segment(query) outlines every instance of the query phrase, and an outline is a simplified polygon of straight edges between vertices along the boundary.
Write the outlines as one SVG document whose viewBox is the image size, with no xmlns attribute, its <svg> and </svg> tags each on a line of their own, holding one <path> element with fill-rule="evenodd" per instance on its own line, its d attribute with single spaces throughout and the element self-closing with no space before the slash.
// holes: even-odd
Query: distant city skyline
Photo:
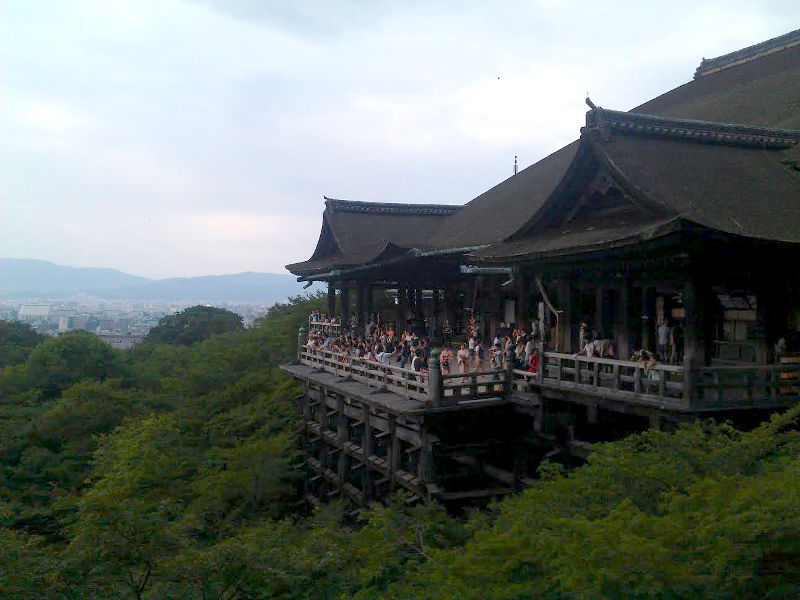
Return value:
<svg viewBox="0 0 800 600">
<path fill-rule="evenodd" d="M 800 28 L 800 3 L 793 0 L 754 2 L 473 2 L 437 1 L 417 3 L 227 0 L 168 1 L 132 0 L 113 2 L 8 0 L 0 5 L 0 123 L 0 257 L 40 259 L 78 267 L 106 267 L 153 279 L 254 272 L 285 273 L 283 265 L 310 257 L 319 231 L 323 195 L 351 200 L 463 204 L 511 175 L 516 154 L 522 169 L 576 138 L 583 123 L 587 91 L 596 104 L 624 111 L 690 80 L 700 61 Z"/>
</svg>

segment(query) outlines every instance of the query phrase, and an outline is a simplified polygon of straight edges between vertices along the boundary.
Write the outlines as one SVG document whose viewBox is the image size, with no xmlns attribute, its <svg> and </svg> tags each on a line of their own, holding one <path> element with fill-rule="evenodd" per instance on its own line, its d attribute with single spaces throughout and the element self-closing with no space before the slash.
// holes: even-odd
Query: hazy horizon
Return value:
<svg viewBox="0 0 800 600">
<path fill-rule="evenodd" d="M 577 138 L 584 119 L 586 93 L 599 105 L 624 111 L 691 80 L 699 62 L 786 33 L 800 25 L 800 3 L 792 1 L 731 2 L 549 2 L 467 3 L 448 1 L 412 3 L 226 0 L 122 0 L 117 2 L 9 0 L 0 6 L 0 120 L 0 256 L 30 258 L 79 267 L 104 267 L 154 279 L 248 272 L 284 274 L 283 265 L 310 257 L 320 229 L 323 195 L 350 200 L 463 204 L 510 176 L 516 154 L 522 169 Z"/>
</svg>

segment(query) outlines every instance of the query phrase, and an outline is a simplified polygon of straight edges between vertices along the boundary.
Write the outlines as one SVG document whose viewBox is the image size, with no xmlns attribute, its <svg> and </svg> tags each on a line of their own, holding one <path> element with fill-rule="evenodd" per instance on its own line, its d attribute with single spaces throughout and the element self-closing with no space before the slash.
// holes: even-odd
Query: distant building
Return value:
<svg viewBox="0 0 800 600">
<path fill-rule="evenodd" d="M 105 334 L 96 334 L 100 339 L 117 349 L 124 350 L 131 348 L 132 346 L 143 342 L 144 336 L 123 335 Z"/>
<path fill-rule="evenodd" d="M 50 320 L 51 314 L 51 309 L 50 304 L 22 304 L 19 309 L 17 318 L 21 321 L 32 324 L 45 322 Z"/>
</svg>

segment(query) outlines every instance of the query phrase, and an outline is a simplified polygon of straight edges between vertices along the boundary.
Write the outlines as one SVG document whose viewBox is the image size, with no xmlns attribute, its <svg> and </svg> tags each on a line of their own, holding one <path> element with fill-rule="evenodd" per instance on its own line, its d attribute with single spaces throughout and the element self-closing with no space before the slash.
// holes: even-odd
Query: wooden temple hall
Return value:
<svg viewBox="0 0 800 600">
<path fill-rule="evenodd" d="M 591 102 L 577 139 L 463 205 L 401 204 L 325 199 L 320 238 L 310 259 L 286 267 L 301 280 L 328 283 L 328 314 L 339 316 L 339 324 L 309 324 L 334 337 L 347 330 L 362 335 L 374 322 L 426 336 L 437 349 L 446 341 L 458 348 L 473 329 L 488 350 L 495 335 L 512 329 L 537 330 L 538 370 L 513 368 L 443 369 L 434 349 L 423 373 L 306 346 L 307 332 L 300 331 L 298 361 L 283 368 L 306 386 L 299 405 L 306 424 L 302 440 L 308 459 L 308 499 L 315 501 L 341 495 L 361 504 L 404 489 L 411 500 L 430 496 L 456 505 L 509 492 L 527 484 L 543 457 L 569 462 L 584 457 L 593 443 L 652 427 L 672 427 L 681 421 L 712 416 L 755 424 L 769 412 L 800 401 L 800 34 L 800 30 L 699 64 L 691 81 L 627 112 L 603 108 Z M 580 343 L 603 339 L 604 355 L 581 351 Z"/>
</svg>

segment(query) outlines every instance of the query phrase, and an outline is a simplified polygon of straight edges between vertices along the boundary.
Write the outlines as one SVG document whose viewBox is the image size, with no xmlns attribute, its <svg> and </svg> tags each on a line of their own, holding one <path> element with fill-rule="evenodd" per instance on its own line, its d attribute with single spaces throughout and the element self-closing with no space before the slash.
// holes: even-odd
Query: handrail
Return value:
<svg viewBox="0 0 800 600">
<path fill-rule="evenodd" d="M 333 374 L 351 377 L 355 380 L 370 386 L 379 388 L 384 387 L 388 390 L 419 400 L 428 400 L 428 374 L 374 361 L 349 356 L 343 353 L 321 348 L 310 348 L 306 345 L 301 345 L 300 362 L 311 366 L 315 366 Z"/>
<path fill-rule="evenodd" d="M 605 397 L 615 400 L 693 410 L 721 409 L 730 407 L 780 405 L 800 400 L 800 364 L 762 364 L 701 366 L 691 371 L 691 380 L 686 376 L 683 365 L 673 365 L 656 362 L 648 363 L 544 351 L 537 373 L 519 369 L 483 369 L 479 371 L 440 373 L 432 385 L 429 373 L 348 355 L 331 349 L 311 348 L 301 342 L 299 358 L 302 363 L 376 387 L 423 401 L 455 401 L 494 398 L 514 392 L 537 393 L 542 389 L 553 389 Z"/>
<path fill-rule="evenodd" d="M 393 365 L 388 365 L 379 361 L 369 360 L 357 357 L 353 357 L 343 353 L 319 348 L 313 348 L 309 349 L 305 344 L 303 347 L 305 351 L 315 354 L 320 353 L 324 355 L 326 354 L 332 357 L 337 357 L 341 358 L 343 363 L 354 364 L 359 363 L 365 365 L 374 365 L 379 368 L 385 370 L 389 370 L 415 376 L 421 376 L 422 372 L 404 368 Z"/>
<path fill-rule="evenodd" d="M 766 371 L 789 372 L 796 371 L 800 371 L 800 364 L 758 364 L 744 363 L 736 365 L 714 365 L 701 367 L 700 370 L 704 372 L 738 372 L 759 370 Z"/>
<path fill-rule="evenodd" d="M 460 378 L 472 376 L 491 375 L 496 375 L 505 373 L 500 369 L 489 369 L 491 370 L 473 371 L 469 371 L 462 373 L 442 373 L 442 380 Z"/>
<path fill-rule="evenodd" d="M 544 353 L 545 358 L 557 358 L 575 360 L 586 363 L 609 365 L 615 365 L 627 367 L 643 367 L 643 363 L 639 361 L 634 361 L 596 357 L 589 357 L 581 355 L 552 352 L 548 351 Z M 650 370 L 655 369 L 677 373 L 683 373 L 683 365 L 673 365 L 661 362 L 656 362 L 647 369 Z"/>
</svg>

